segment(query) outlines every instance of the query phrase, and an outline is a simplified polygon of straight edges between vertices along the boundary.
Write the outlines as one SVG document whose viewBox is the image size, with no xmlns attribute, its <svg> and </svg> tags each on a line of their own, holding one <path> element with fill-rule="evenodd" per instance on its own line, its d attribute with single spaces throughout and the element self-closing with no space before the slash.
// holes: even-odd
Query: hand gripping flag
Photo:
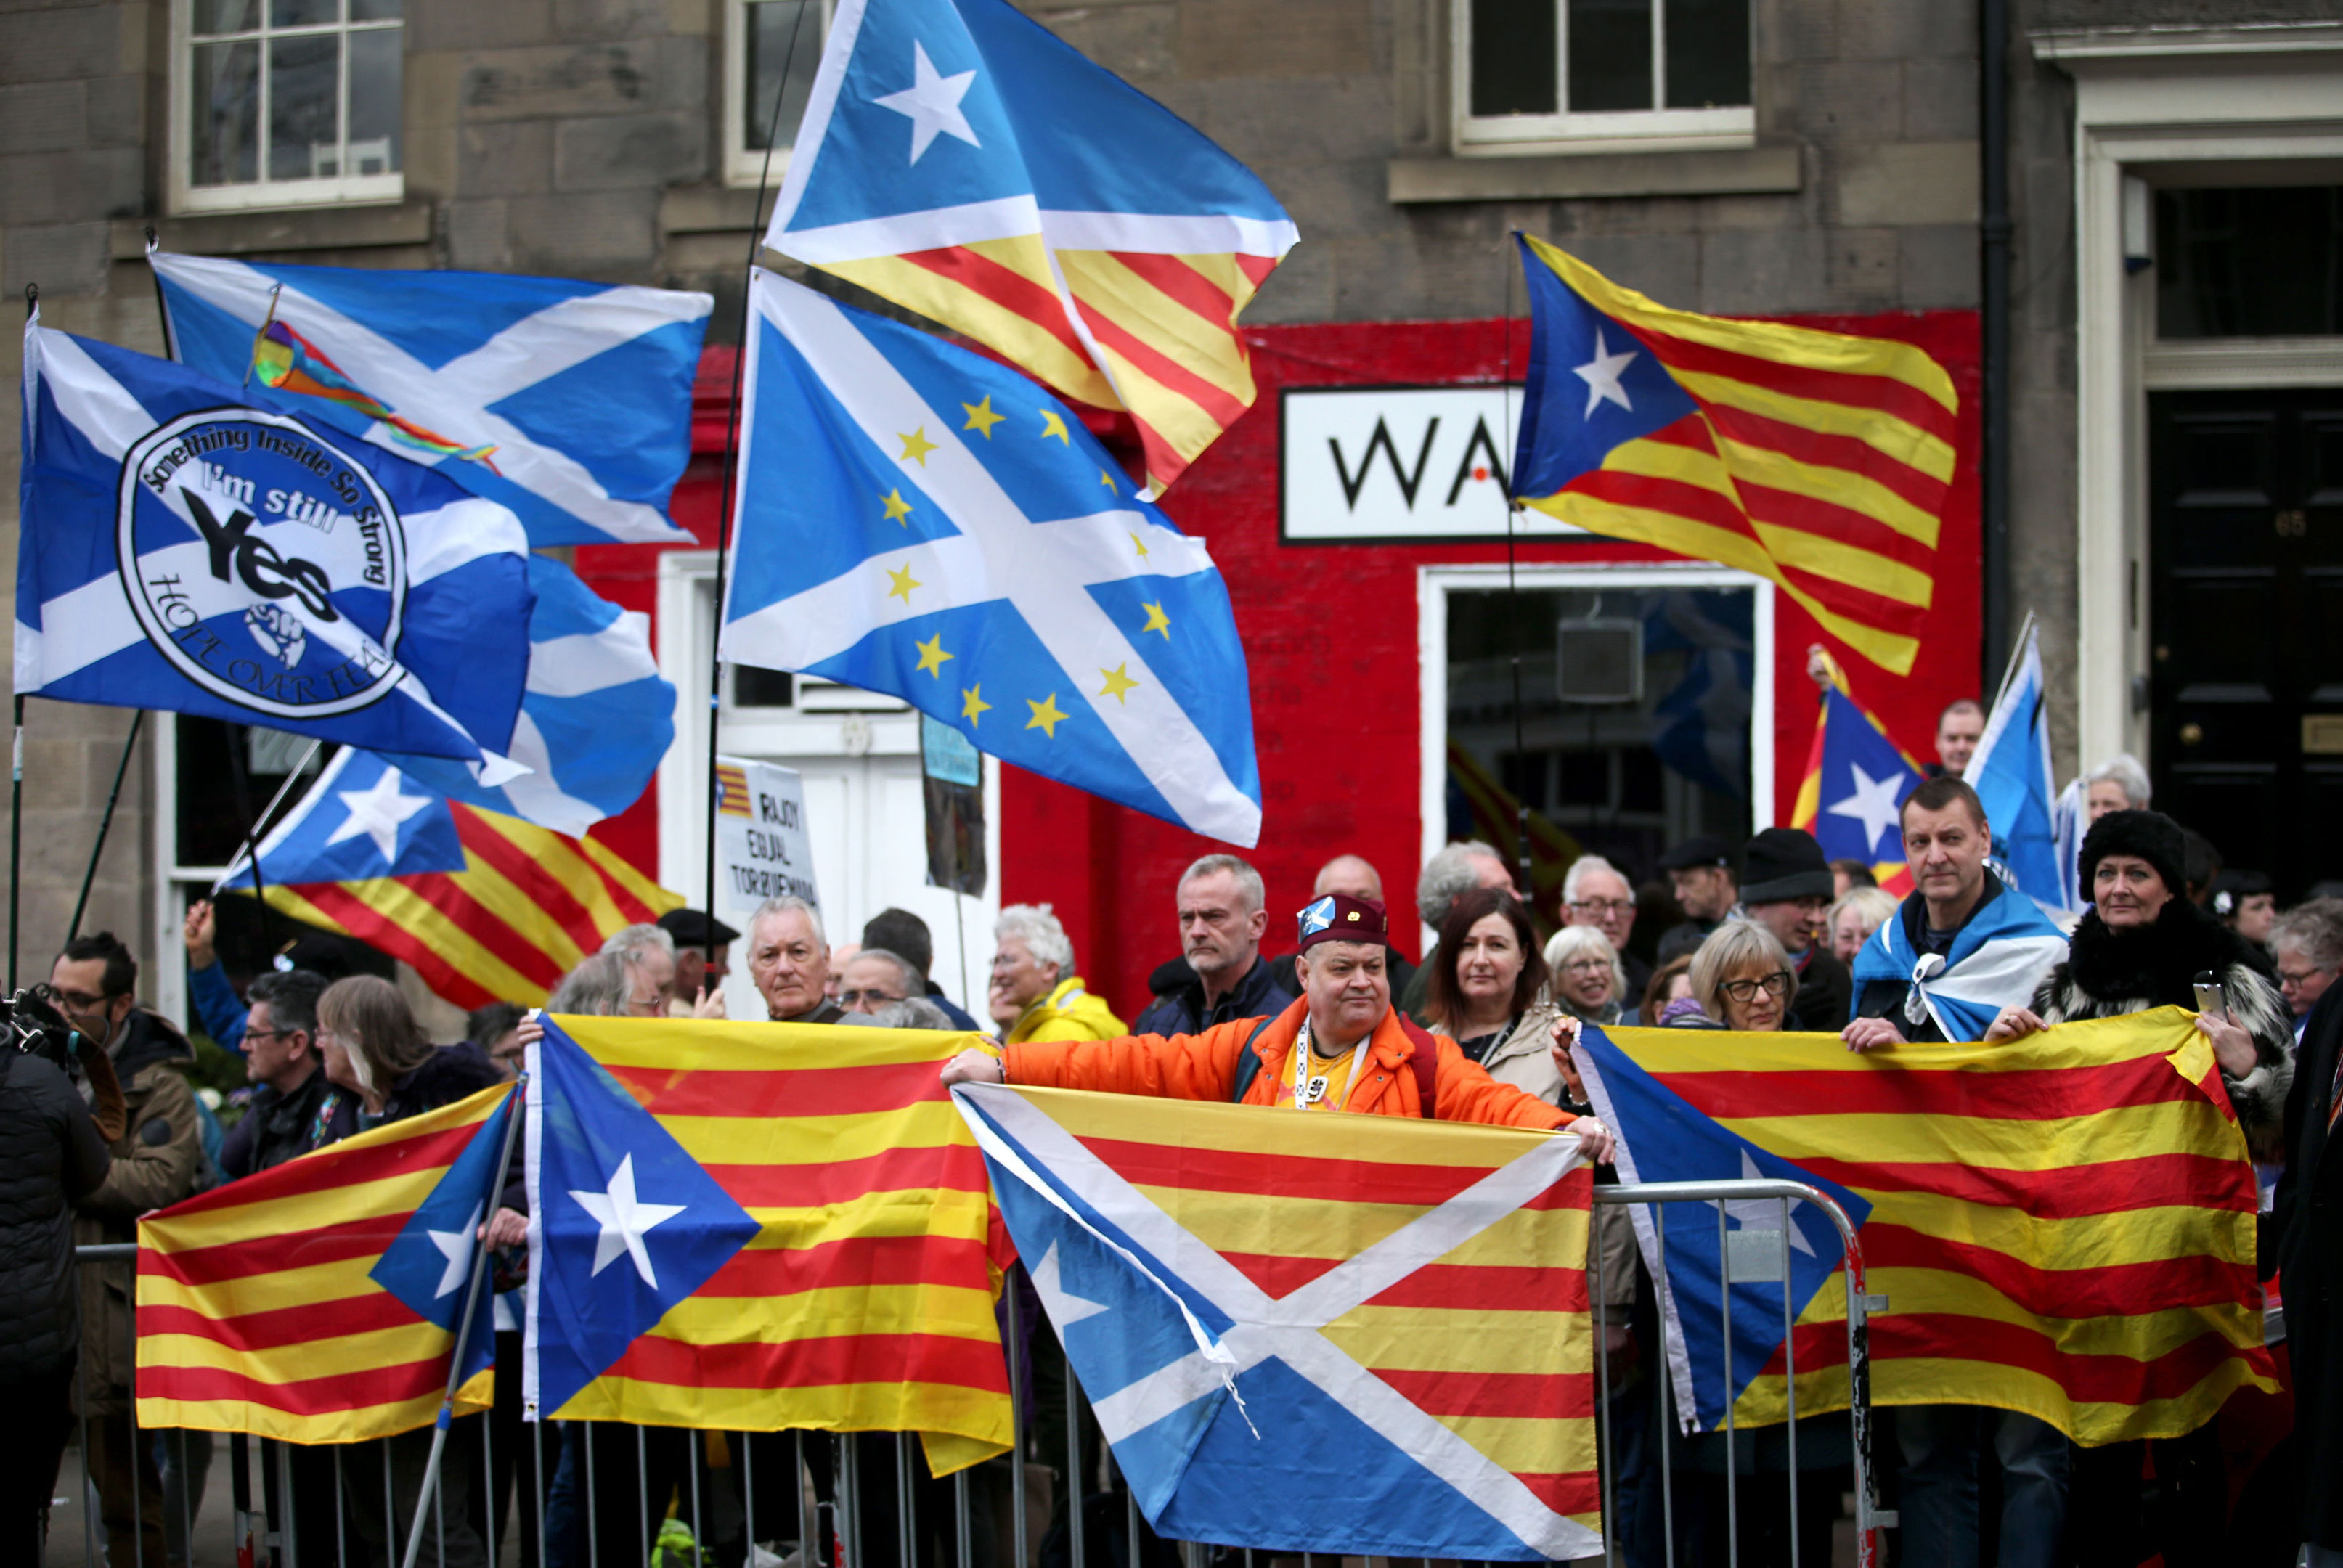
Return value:
<svg viewBox="0 0 2343 1568">
<path fill-rule="evenodd" d="M 904 699 L 1002 759 L 1208 835 L 1249 847 L 1259 838 L 1261 799 L 1244 655 L 1225 588 L 1205 548 L 1145 500 L 1071 412 L 1014 372 L 968 351 L 759 271 L 753 275 L 738 502 L 739 532 L 719 648 L 724 659 L 816 674 Z"/>
<path fill-rule="evenodd" d="M 1901 803 L 1923 779 L 1918 766 L 1890 739 L 1876 719 L 1835 685 L 1824 693 L 1820 716 L 1790 823 L 1814 836 L 1829 859 L 1854 859 L 1870 867 L 1879 886 L 1902 897 L 1915 889 L 1903 846 L 1900 821 Z"/>
<path fill-rule="evenodd" d="M 350 749 L 330 762 L 299 805 L 263 839 L 259 851 L 263 892 L 271 907 L 308 924 L 356 938 L 410 964 L 436 994 L 467 1010 L 498 1000 L 540 1004 L 564 974 L 624 926 L 653 920 L 685 900 L 651 881 L 605 846 L 447 798 L 414 782 L 379 756 Z M 249 893 L 249 864 L 240 859 L 220 880 L 219 892 Z"/>
<path fill-rule="evenodd" d="M 250 397 L 324 422 L 419 463 L 518 515 L 533 546 L 684 539 L 664 511 L 689 456 L 690 395 L 712 297 L 704 294 L 507 275 L 323 267 L 178 256 L 150 249 L 175 358 L 246 388 Z"/>
<path fill-rule="evenodd" d="M 1150 480 L 1160 491 L 1250 406 L 1256 393 L 1236 317 L 1299 236 L 1262 182 L 1193 128 L 1001 0 L 841 0 L 765 241 L 773 249 L 849 279 L 991 347 L 1064 395 L 1100 407 L 1129 409 L 1143 441 Z"/>
<path fill-rule="evenodd" d="M 1630 1211 L 1647 1266 L 1664 1284 L 1665 1343 L 1675 1411 L 1687 1432 L 1722 1430 L 1726 1413 L 1764 1373 L 1786 1382 L 1780 1362 L 1790 1322 L 1811 1308 L 1826 1281 L 1844 1290 L 1842 1237 L 1830 1219 L 1810 1204 L 1755 1198 L 1690 1204 L 1640 1204 Z M 1779 1156 L 1700 1113 L 1590 1023 L 1574 1050 L 1598 1116 L 1613 1128 L 1635 1127 L 1644 1135 L 1638 1144 L 1618 1151 L 1619 1174 L 1630 1182 L 1706 1181 L 1767 1179 L 1802 1181 L 1826 1193 L 1858 1228 L 1873 1205 L 1846 1188 Z M 1801 1412 L 1846 1407 L 1844 1346 L 1809 1379 L 1802 1366 L 1796 1402 Z"/>
<path fill-rule="evenodd" d="M 1514 467 L 1515 493 L 1524 503 L 1593 531 L 1733 566 L 1775 582 L 1832 635 L 1896 675 L 1909 674 L 1934 589 L 1939 522 L 1954 473 L 1956 395 L 1945 369 L 1918 347 L 1778 324 L 1725 320 L 1668 308 L 1614 284 L 1555 247 L 1526 236 L 1521 239 L 1534 329 Z"/>
<path fill-rule="evenodd" d="M 1573 1136 L 1351 1116 L 1291 1117 L 1240 1107 L 1003 1086 L 961 1086 L 955 1093 L 985 1152 L 1002 1215 L 1140 1507 L 1161 1535 L 1272 1551 L 1504 1561 L 1579 1558 L 1601 1553 L 1585 1251 L 1591 1186 Z"/>
<path fill-rule="evenodd" d="M 2037 628 L 2029 619 L 2024 638 L 1985 724 L 1977 747 L 1962 777 L 1976 790 L 1994 837 L 1994 851 L 2016 889 L 2052 913 L 2080 912 L 2081 900 L 2073 860 L 2062 859 L 2058 848 L 2046 693 Z"/>
<path fill-rule="evenodd" d="M 430 1112 L 378 1128 L 173 1206 L 139 1221 L 136 1378 L 139 1424 L 241 1432 L 305 1443 L 359 1442 L 429 1425 L 439 1407 L 477 1252 L 477 1230 L 496 1206 L 512 1089 L 500 1085 Z M 458 1408 L 479 1411 L 490 1404 L 495 1339 L 484 1288 L 474 1318 Z"/>
<path fill-rule="evenodd" d="M 1901 1016 L 1890 1018 L 1907 1035 L 1931 1020 L 1948 1040 L 1980 1041 L 2002 1008 L 2030 1005 L 2036 988 L 2053 967 L 2067 956 L 2067 937 L 2030 900 L 2002 887 L 1988 869 L 1987 896 L 1956 934 L 1948 954 L 1920 953 L 1906 922 L 1914 917 L 1910 900 L 1879 928 L 1857 953 L 1852 976 L 1856 999 L 1873 981 L 1890 980 L 1910 987 Z"/>
<path fill-rule="evenodd" d="M 180 366 L 32 325 L 26 326 L 15 689 L 60 699 L 186 712 L 356 745 L 479 762 L 492 782 L 518 771 L 503 756 L 521 699 L 532 604 L 522 531 L 511 513 L 414 464 L 244 401 L 235 387 Z"/>
<path fill-rule="evenodd" d="M 983 1163 L 940 1084 L 940 1067 L 973 1037 L 910 1030 L 558 1017 L 531 1050 L 527 1138 L 531 1219 L 524 1398 L 528 1419 L 598 1420 L 742 1431 L 920 1432 L 932 1473 L 945 1474 L 1005 1451 L 1013 1435 L 1007 1377 L 994 1316 L 995 1280 Z"/>
<path fill-rule="evenodd" d="M 1626 1168 L 1646 1181 L 1704 1163 L 1722 1142 L 1746 1145 L 1759 1174 L 1789 1176 L 1855 1201 L 1868 1287 L 1889 1302 L 1868 1318 L 1874 1404 L 1973 1404 L 2033 1413 L 2086 1446 L 2187 1433 L 2211 1419 L 2236 1388 L 2275 1389 L 2255 1268 L 2255 1171 L 2207 1043 L 2178 1009 L 2153 1012 L 2069 1024 L 1999 1046 L 1935 1045 L 1850 1055 L 1832 1037 L 1665 1030 L 1586 1030 L 1583 1059 L 1605 1083 Z M 1833 1277 L 1805 1294 L 1795 1331 L 1800 1415 L 1845 1406 L 1845 1282 Z M 1779 1422 L 1785 1413 L 1785 1358 L 1777 1352 L 1737 1391 L 1736 1424 Z M 1793 1281 L 1827 1259 L 1825 1228 L 1806 1207 L 1792 1211 L 1817 1259 L 1793 1251 Z M 1675 1252 L 1698 1221 L 1669 1223 L 1667 1277 L 1679 1300 L 1691 1300 Z M 1778 1259 L 1780 1235 L 1756 1244 Z M 1778 1296 L 1769 1332 L 1781 1336 Z"/>
</svg>

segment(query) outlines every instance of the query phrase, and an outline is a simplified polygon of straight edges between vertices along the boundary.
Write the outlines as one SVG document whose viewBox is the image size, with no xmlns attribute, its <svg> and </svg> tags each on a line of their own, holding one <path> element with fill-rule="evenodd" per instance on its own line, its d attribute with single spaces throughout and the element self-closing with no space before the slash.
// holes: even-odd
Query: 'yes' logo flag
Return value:
<svg viewBox="0 0 2343 1568">
<path fill-rule="evenodd" d="M 1246 664 L 1226 588 L 1205 548 L 1146 500 L 1071 411 L 1011 368 L 759 270 L 752 278 L 737 506 L 739 530 L 719 650 L 724 660 L 810 673 L 904 699 L 1002 759 L 1210 836 L 1248 847 L 1257 842 L 1262 811 Z"/>
<path fill-rule="evenodd" d="M 498 784 L 522 770 L 505 758 L 524 690 L 533 604 L 523 531 L 514 514 L 422 467 L 245 400 L 236 387 L 182 366 L 27 324 L 15 689 L 68 700 L 194 713 L 357 746 L 474 762 L 482 784 Z"/>
</svg>

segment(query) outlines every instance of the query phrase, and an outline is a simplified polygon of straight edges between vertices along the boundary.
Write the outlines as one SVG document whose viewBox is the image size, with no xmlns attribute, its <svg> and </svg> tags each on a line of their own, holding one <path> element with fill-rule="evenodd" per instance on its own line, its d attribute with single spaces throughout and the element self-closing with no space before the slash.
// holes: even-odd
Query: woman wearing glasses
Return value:
<svg viewBox="0 0 2343 1568">
<path fill-rule="evenodd" d="M 1692 993 L 1709 1017 L 1734 1031 L 1767 1032 L 1783 1028 L 1797 990 L 1797 980 L 1787 953 L 1769 930 L 1746 919 L 1728 920 L 1703 941 L 1694 955 L 1690 971 Z"/>
</svg>

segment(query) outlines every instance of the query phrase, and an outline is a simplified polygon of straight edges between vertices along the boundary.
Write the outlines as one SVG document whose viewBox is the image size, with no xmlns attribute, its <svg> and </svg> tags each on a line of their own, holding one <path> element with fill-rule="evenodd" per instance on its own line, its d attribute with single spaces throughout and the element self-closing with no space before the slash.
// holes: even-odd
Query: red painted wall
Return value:
<svg viewBox="0 0 2343 1568">
<path fill-rule="evenodd" d="M 1249 856 L 1268 882 L 1272 951 L 1289 946 L 1287 917 L 1307 899 L 1316 868 L 1336 852 L 1358 852 L 1378 867 L 1401 913 L 1410 905 L 1421 847 L 1416 568 L 1503 561 L 1503 545 L 1282 545 L 1278 538 L 1278 391 L 1288 386 L 1496 383 L 1526 363 L 1528 321 L 1491 320 L 1332 324 L 1248 329 L 1259 396 L 1252 410 L 1187 472 L 1164 502 L 1180 527 L 1206 539 L 1227 583 L 1247 652 L 1264 803 L 1263 841 Z M 1128 1018 L 1146 1002 L 1148 971 L 1178 950 L 1172 919 L 1175 877 L 1189 861 L 1222 845 L 1004 765 L 1001 806 L 1002 901 L 1051 903 L 1071 935 L 1085 977 Z M 1977 475 L 1978 323 L 1975 312 L 1787 317 L 1804 325 L 1914 342 L 1946 366 L 1961 397 L 1956 477 L 1940 533 L 1935 599 L 1913 674 L 1899 679 L 1835 645 L 1856 693 L 1911 753 L 1932 758 L 1935 717 L 1947 701 L 1977 694 L 1981 634 Z M 1775 819 L 1787 819 L 1816 710 L 1803 651 L 1822 635 L 1808 615 L 1776 595 Z M 695 400 L 695 463 L 676 494 L 674 516 L 706 546 L 714 542 L 732 351 L 709 350 Z M 578 568 L 598 591 L 627 608 L 652 612 L 656 547 L 602 547 L 578 549 Z M 1517 547 L 1522 562 L 1653 561 L 1673 558 L 1634 544 L 1539 541 Z M 650 797 L 598 829 L 595 835 L 647 868 L 657 864 L 656 814 Z M 1125 434 L 1103 415 L 1090 422 L 1112 445 Z"/>
</svg>

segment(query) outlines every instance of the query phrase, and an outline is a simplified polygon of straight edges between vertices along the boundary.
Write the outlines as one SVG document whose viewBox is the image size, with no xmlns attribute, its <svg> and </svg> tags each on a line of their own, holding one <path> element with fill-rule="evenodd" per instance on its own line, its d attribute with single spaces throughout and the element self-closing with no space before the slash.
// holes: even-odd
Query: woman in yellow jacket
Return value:
<svg viewBox="0 0 2343 1568">
<path fill-rule="evenodd" d="M 996 921 L 996 953 L 991 965 L 987 1007 L 1006 1044 L 1113 1039 L 1125 1035 L 1127 1028 L 1103 1000 L 1089 993 L 1081 978 L 1075 974 L 1072 944 L 1049 906 L 1016 905 L 1004 909 Z"/>
</svg>

